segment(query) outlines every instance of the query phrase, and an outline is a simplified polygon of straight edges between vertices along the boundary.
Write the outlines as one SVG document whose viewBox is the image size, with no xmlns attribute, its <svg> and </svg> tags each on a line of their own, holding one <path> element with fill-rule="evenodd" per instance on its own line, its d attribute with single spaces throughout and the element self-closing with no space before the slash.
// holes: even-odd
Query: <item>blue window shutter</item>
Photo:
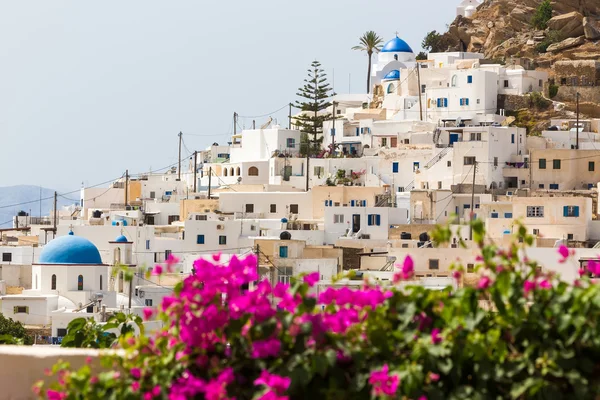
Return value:
<svg viewBox="0 0 600 400">
<path fill-rule="evenodd" d="M 579 217 L 579 206 L 575 206 L 574 209 L 574 215 L 575 217 Z"/>
<path fill-rule="evenodd" d="M 329 206 L 328 205 L 328 200 L 325 200 L 325 207 Z"/>
<path fill-rule="evenodd" d="M 469 104 L 469 99 L 467 98 L 465 100 L 466 102 L 467 107 Z"/>
<path fill-rule="evenodd" d="M 496 219 L 500 216 L 499 215 L 498 213 L 492 213 L 491 216 L 491 218 Z"/>
<path fill-rule="evenodd" d="M 467 76 L 467 83 L 469 83 L 469 84 L 473 82 L 473 78 L 472 75 L 468 75 L 470 76 Z"/>
<path fill-rule="evenodd" d="M 441 107 L 441 100 L 439 97 L 437 100 L 437 107 Z"/>
<path fill-rule="evenodd" d="M 378 213 L 375 217 L 376 217 L 376 222 L 374 223 L 378 226 L 382 225 L 381 224 L 381 217 Z"/>
<path fill-rule="evenodd" d="M 371 215 L 368 215 L 368 224 L 369 226 L 373 225 L 373 215 L 369 214 Z"/>
<path fill-rule="evenodd" d="M 568 206 L 564 206 L 563 209 L 563 216 L 566 217 L 568 216 Z"/>
<path fill-rule="evenodd" d="M 351 200 L 351 206 L 354 207 L 355 205 L 355 200 Z"/>
<path fill-rule="evenodd" d="M 399 164 L 398 162 L 394 162 L 393 165 L 393 173 L 398 173 L 399 171 Z"/>
<path fill-rule="evenodd" d="M 287 258 L 288 256 L 288 247 L 286 246 L 280 246 L 279 250 L 279 254 L 280 258 Z"/>
<path fill-rule="evenodd" d="M 511 134 L 511 144 L 514 144 L 515 142 L 515 135 L 513 134 Z"/>
<path fill-rule="evenodd" d="M 444 107 L 448 107 L 448 99 L 446 98 L 444 98 Z"/>
<path fill-rule="evenodd" d="M 357 127 L 356 130 L 356 136 L 359 136 L 359 127 Z"/>
<path fill-rule="evenodd" d="M 197 244 L 204 244 L 205 240 L 205 239 L 204 235 L 197 235 Z"/>
</svg>

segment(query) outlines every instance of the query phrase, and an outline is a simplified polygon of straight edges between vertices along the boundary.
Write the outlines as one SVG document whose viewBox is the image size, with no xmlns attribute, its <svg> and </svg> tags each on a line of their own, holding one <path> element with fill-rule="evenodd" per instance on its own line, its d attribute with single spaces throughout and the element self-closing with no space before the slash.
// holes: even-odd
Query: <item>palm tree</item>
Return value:
<svg viewBox="0 0 600 400">
<path fill-rule="evenodd" d="M 358 50 L 367 52 L 368 58 L 368 63 L 367 86 L 367 93 L 371 92 L 370 91 L 370 85 L 372 56 L 374 52 L 376 53 L 380 51 L 383 43 L 383 39 L 377 35 L 374 31 L 369 31 L 359 38 L 360 45 L 352 47 L 353 50 Z"/>
</svg>

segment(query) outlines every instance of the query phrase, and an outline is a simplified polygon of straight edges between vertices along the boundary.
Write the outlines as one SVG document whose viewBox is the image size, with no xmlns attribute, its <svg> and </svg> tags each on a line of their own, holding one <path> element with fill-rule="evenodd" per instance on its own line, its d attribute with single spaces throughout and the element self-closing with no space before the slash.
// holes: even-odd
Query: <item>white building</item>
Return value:
<svg viewBox="0 0 600 400">
<path fill-rule="evenodd" d="M 458 6 L 457 7 L 456 11 L 456 15 L 464 17 L 469 18 L 474 14 L 478 6 L 482 4 L 482 0 L 462 0 Z"/>
</svg>

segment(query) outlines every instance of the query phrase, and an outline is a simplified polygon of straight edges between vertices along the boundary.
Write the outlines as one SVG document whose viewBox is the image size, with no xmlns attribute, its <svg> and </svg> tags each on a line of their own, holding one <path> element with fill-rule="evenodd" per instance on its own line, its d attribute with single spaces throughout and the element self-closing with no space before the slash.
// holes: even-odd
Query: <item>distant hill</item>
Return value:
<svg viewBox="0 0 600 400">
<path fill-rule="evenodd" d="M 26 212 L 33 216 L 39 216 L 40 212 L 40 206 L 41 204 L 41 216 L 47 216 L 53 207 L 53 203 L 54 189 L 41 188 L 41 198 L 47 200 L 42 200 L 40 204 L 40 187 L 29 185 L 17 185 L 19 186 L 0 187 L 0 228 L 5 228 L 12 227 L 12 218 L 21 210 Z M 74 202 L 59 196 L 57 201 L 59 209 L 63 206 L 72 204 Z M 80 196 L 77 193 L 67 196 L 72 199 L 76 199 Z M 21 204 L 19 205 L 11 206 L 15 204 Z"/>
</svg>

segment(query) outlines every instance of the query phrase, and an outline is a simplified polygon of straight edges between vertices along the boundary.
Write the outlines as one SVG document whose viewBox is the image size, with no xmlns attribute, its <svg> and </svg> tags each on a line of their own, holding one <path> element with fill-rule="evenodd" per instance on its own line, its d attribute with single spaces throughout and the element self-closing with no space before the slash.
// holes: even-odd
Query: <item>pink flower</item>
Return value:
<svg viewBox="0 0 600 400">
<path fill-rule="evenodd" d="M 559 261 L 562 263 L 566 261 L 566 260 L 569 256 L 570 255 L 568 247 L 564 245 L 561 245 L 558 249 L 558 251 L 559 255 L 563 258 Z"/>
<path fill-rule="evenodd" d="M 412 278 L 414 274 L 414 263 L 412 258 L 408 254 L 404 259 L 401 271 L 395 274 L 393 278 L 393 283 L 397 283 L 402 280 L 408 280 Z"/>
<path fill-rule="evenodd" d="M 431 339 L 433 344 L 439 344 L 442 340 L 440 333 L 441 332 L 440 329 L 436 328 L 434 328 L 431 333 Z"/>
<path fill-rule="evenodd" d="M 67 394 L 66 393 L 53 390 L 48 390 L 47 392 L 47 396 L 48 400 L 62 400 L 67 398 Z"/>
<path fill-rule="evenodd" d="M 215 262 L 219 262 L 221 258 L 221 253 L 216 253 L 212 255 L 212 258 Z"/>
<path fill-rule="evenodd" d="M 168 267 L 171 267 L 176 264 L 179 263 L 180 259 L 177 257 L 171 254 L 169 254 L 169 255 L 165 262 Z"/>
<path fill-rule="evenodd" d="M 150 320 L 154 314 L 155 310 L 154 309 L 150 307 L 147 307 L 143 309 L 144 320 Z"/>
<path fill-rule="evenodd" d="M 139 391 L 140 387 L 140 383 L 137 381 L 133 381 L 131 385 L 131 389 L 134 393 L 135 392 Z"/>
<path fill-rule="evenodd" d="M 152 393 L 150 392 L 146 392 L 145 394 L 144 392 L 143 399 L 146 400 L 152 400 L 154 397 Z"/>
<path fill-rule="evenodd" d="M 369 379 L 369 384 L 371 384 L 373 388 L 373 394 L 376 396 L 383 396 L 381 395 L 394 396 L 396 394 L 400 381 L 399 377 L 396 375 L 390 375 L 388 365 L 384 364 L 381 370 L 376 370 L 371 372 Z"/>
<path fill-rule="evenodd" d="M 92 376 L 90 379 L 90 383 L 93 384 L 99 383 L 98 382 L 99 380 L 97 376 Z"/>
<path fill-rule="evenodd" d="M 158 397 L 161 393 L 161 387 L 158 385 L 157 385 L 153 387 L 152 392 L 152 393 L 154 397 Z"/>
<path fill-rule="evenodd" d="M 305 283 L 307 283 L 309 287 L 313 287 L 319 281 L 320 277 L 320 276 L 319 272 L 314 272 L 304 276 L 304 278 L 303 279 Z"/>
<path fill-rule="evenodd" d="M 157 276 L 162 275 L 163 271 L 163 267 L 161 265 L 157 265 L 153 268 L 152 272 L 152 276 L 153 275 Z"/>
<path fill-rule="evenodd" d="M 281 342 L 275 338 L 271 338 L 271 339 L 255 341 L 252 345 L 252 358 L 261 358 L 274 357 L 278 356 L 281 350 Z"/>
<path fill-rule="evenodd" d="M 535 290 L 536 286 L 536 282 L 531 280 L 526 280 L 524 283 L 523 288 L 525 295 L 528 295 L 531 291 Z"/>
<path fill-rule="evenodd" d="M 427 400 L 427 397 L 423 395 L 424 396 L 421 396 L 417 399 L 420 400 Z"/>
<path fill-rule="evenodd" d="M 429 377 L 432 382 L 436 382 L 439 381 L 440 377 L 440 375 L 436 373 L 430 372 Z"/>
<path fill-rule="evenodd" d="M 600 262 L 597 262 L 593 260 L 589 260 L 591 261 L 588 261 L 587 267 L 590 273 L 591 273 L 594 275 L 600 275 Z"/>
<path fill-rule="evenodd" d="M 579 276 L 581 277 L 586 274 L 586 272 L 585 268 L 580 268 L 578 271 Z"/>
<path fill-rule="evenodd" d="M 141 377 L 141 369 L 139 368 L 132 368 L 130 371 L 131 374 L 134 379 L 139 380 Z"/>
<path fill-rule="evenodd" d="M 551 289 L 552 287 L 552 285 L 548 280 L 544 279 L 539 283 L 539 287 L 543 289 Z"/>
<path fill-rule="evenodd" d="M 463 274 L 459 271 L 454 271 L 453 274 L 452 273 L 454 279 L 458 281 L 461 279 L 462 275 Z"/>
<path fill-rule="evenodd" d="M 89 365 L 90 364 L 92 363 L 92 358 L 88 356 L 87 358 L 86 356 L 85 363 Z"/>
<path fill-rule="evenodd" d="M 490 287 L 492 283 L 491 279 L 487 276 L 483 276 L 479 281 L 477 287 L 480 290 L 485 290 Z"/>
<path fill-rule="evenodd" d="M 292 380 L 288 377 L 284 377 L 274 374 L 270 374 L 267 370 L 263 370 L 258 378 L 254 381 L 254 385 L 263 385 L 267 387 L 277 394 L 280 395 L 284 393 L 288 388 Z"/>
</svg>

